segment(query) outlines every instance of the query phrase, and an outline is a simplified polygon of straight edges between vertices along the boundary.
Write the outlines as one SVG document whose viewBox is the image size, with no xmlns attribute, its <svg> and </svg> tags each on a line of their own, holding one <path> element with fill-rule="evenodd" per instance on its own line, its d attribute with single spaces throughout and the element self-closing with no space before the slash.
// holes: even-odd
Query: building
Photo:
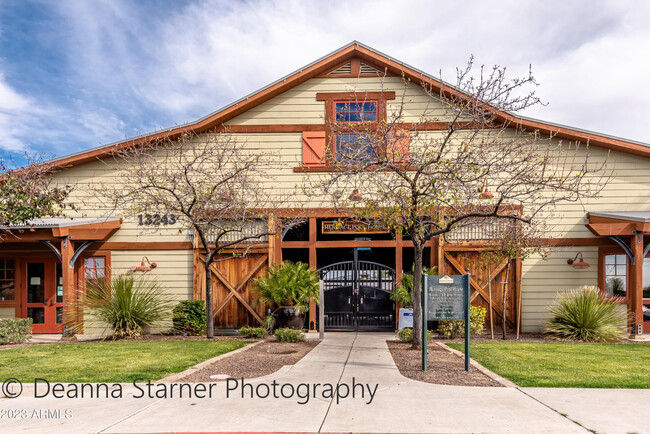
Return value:
<svg viewBox="0 0 650 434">
<path fill-rule="evenodd" d="M 512 328 L 520 326 L 523 331 L 539 331 L 546 316 L 546 309 L 559 291 L 587 284 L 597 285 L 609 294 L 625 296 L 634 318 L 635 331 L 650 331 L 650 318 L 643 314 L 644 305 L 650 306 L 650 267 L 643 261 L 650 251 L 650 243 L 645 234 L 650 232 L 650 197 L 647 186 L 647 173 L 650 168 L 650 145 L 520 117 L 513 118 L 518 126 L 569 140 L 589 142 L 592 162 L 608 160 L 613 168 L 612 178 L 598 200 L 560 204 L 553 222 L 555 228 L 545 241 L 555 246 L 548 260 L 533 258 L 514 262 L 508 283 L 494 285 L 492 308 L 497 319 L 503 317 Z M 408 88 L 408 108 L 414 117 L 429 98 L 418 82 L 435 87 L 441 84 L 433 77 L 355 41 L 289 75 L 193 123 L 52 160 L 63 169 L 55 175 L 60 181 L 78 184 L 92 182 L 117 182 L 112 167 L 103 161 L 112 150 L 136 145 L 161 134 L 172 135 L 190 129 L 198 133 L 222 125 L 256 146 L 282 150 L 283 166 L 278 187 L 288 189 L 300 181 L 302 174 L 319 170 L 319 158 L 326 140 L 326 121 L 334 115 L 336 103 L 347 100 L 353 92 L 362 92 L 370 102 L 381 98 L 390 107 L 395 93 L 403 90 L 402 75 L 415 83 Z M 197 262 L 201 253 L 195 238 L 172 223 L 160 231 L 148 230 L 142 218 L 103 215 L 91 207 L 65 219 L 43 219 L 26 226 L 9 228 L 16 237 L 7 238 L 2 244 L 0 263 L 0 317 L 33 317 L 35 333 L 61 332 L 63 306 L 74 304 L 75 290 L 82 287 L 85 279 L 103 276 L 107 269 L 126 270 L 155 262 L 157 267 L 148 272 L 158 277 L 179 300 L 204 298 L 203 277 Z M 258 322 L 266 314 L 265 306 L 253 304 L 252 280 L 263 273 L 268 265 L 286 259 L 302 261 L 324 270 L 327 291 L 341 303 L 330 302 L 326 327 L 395 329 L 395 306 L 386 298 L 396 279 L 411 268 L 413 259 L 409 241 L 385 231 L 363 232 L 351 221 L 342 226 L 331 224 L 332 219 L 342 217 L 334 209 L 312 209 L 307 224 L 287 234 L 278 234 L 255 246 L 248 256 L 218 263 L 214 271 L 214 306 L 216 327 L 229 329 Z M 487 273 L 475 267 L 474 260 L 485 245 L 468 234 L 455 243 L 432 240 L 425 251 L 425 262 L 446 274 L 459 274 L 468 266 L 473 274 L 473 304 L 488 306 Z M 493 282 L 502 282 L 505 277 L 503 266 L 491 271 Z M 498 303 L 505 285 L 509 300 L 505 314 Z M 576 269 L 566 261 L 581 258 L 592 266 Z M 316 326 L 316 309 L 311 309 L 308 320 L 310 329 Z"/>
</svg>

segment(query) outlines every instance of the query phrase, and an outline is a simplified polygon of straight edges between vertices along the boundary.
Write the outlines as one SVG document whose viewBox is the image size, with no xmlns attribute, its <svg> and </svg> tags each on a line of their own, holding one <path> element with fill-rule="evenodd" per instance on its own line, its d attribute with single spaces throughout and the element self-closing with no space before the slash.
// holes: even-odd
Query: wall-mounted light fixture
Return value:
<svg viewBox="0 0 650 434">
<path fill-rule="evenodd" d="M 131 269 L 132 272 L 139 271 L 145 272 L 157 267 L 157 263 L 153 262 L 150 262 L 146 256 L 143 256 L 140 266 L 132 266 Z M 150 265 L 145 265 L 145 261 L 149 264 Z"/>
<path fill-rule="evenodd" d="M 591 265 L 590 264 L 584 261 L 582 252 L 578 252 L 575 257 L 575 258 L 571 259 L 567 259 L 568 264 L 573 266 L 573 268 L 578 269 L 582 269 L 587 268 Z"/>
<path fill-rule="evenodd" d="M 352 201 L 357 202 L 362 200 L 363 198 L 358 189 L 359 188 L 355 188 L 351 194 L 350 193 L 349 200 Z"/>
</svg>

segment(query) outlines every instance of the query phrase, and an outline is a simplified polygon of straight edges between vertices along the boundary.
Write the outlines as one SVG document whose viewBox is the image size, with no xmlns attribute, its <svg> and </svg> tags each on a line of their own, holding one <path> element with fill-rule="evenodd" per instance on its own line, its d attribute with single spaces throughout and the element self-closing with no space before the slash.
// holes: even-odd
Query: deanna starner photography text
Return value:
<svg viewBox="0 0 650 434">
<path fill-rule="evenodd" d="M 222 382 L 204 383 L 161 383 L 136 379 L 131 383 L 59 383 L 36 377 L 33 383 L 33 397 L 39 399 L 47 398 L 64 399 L 90 399 L 97 398 L 112 399 L 129 398 L 140 399 L 144 398 L 159 399 L 185 398 L 196 399 L 227 398 L 250 399 L 273 399 L 294 400 L 297 404 L 304 405 L 313 399 L 330 400 L 337 404 L 346 399 L 362 399 L 368 406 L 375 398 L 379 385 L 357 382 L 354 376 L 349 383 L 283 383 L 276 380 L 268 382 L 259 382 L 230 378 Z M 2 387 L 6 398 L 16 398 L 31 388 L 23 388 L 19 380 L 11 379 L 12 386 L 18 386 L 11 389 Z"/>
</svg>

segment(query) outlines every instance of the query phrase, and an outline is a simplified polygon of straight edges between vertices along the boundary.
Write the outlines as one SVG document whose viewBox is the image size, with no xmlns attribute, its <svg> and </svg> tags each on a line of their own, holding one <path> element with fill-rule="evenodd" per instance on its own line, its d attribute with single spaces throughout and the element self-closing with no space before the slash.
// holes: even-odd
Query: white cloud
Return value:
<svg viewBox="0 0 650 434">
<path fill-rule="evenodd" d="M 89 147 L 197 119 L 265 85 L 355 39 L 428 72 L 453 82 L 456 66 L 463 66 L 471 54 L 475 54 L 477 63 L 507 65 L 512 74 L 525 74 L 530 63 L 541 84 L 538 92 L 550 105 L 526 112 L 528 116 L 649 142 L 650 135 L 644 123 L 650 116 L 650 89 L 644 74 L 647 69 L 646 53 L 650 34 L 643 19 L 650 15 L 650 3 L 641 1 L 499 1 L 403 1 L 359 0 L 355 2 L 253 1 L 198 0 L 191 3 L 171 1 L 154 4 L 115 0 L 45 3 L 59 23 L 57 41 L 66 57 L 61 59 L 68 89 L 44 102 L 40 98 L 0 84 L 0 131 L 6 137 L 0 146 L 17 148 L 29 143 L 56 143 L 55 153 L 65 149 L 66 140 Z M 42 135 L 31 141 L 23 124 L 40 125 Z M 31 101 L 39 99 L 38 111 Z"/>
</svg>

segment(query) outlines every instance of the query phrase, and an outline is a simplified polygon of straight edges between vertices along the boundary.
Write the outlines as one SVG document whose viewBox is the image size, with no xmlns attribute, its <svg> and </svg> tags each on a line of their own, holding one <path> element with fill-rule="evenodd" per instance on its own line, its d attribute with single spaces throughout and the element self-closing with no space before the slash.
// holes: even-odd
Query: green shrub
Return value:
<svg viewBox="0 0 650 434">
<path fill-rule="evenodd" d="M 280 265 L 274 264 L 267 270 L 267 276 L 258 278 L 255 282 L 255 286 L 260 295 L 260 299 L 265 302 L 280 305 L 284 305 L 293 306 L 296 314 L 300 315 L 308 310 L 310 299 L 314 299 L 318 304 L 319 293 L 318 274 L 318 270 L 310 268 L 307 264 L 301 262 L 293 263 L 289 261 L 285 261 Z"/>
<path fill-rule="evenodd" d="M 302 331 L 288 328 L 278 328 L 274 333 L 275 338 L 280 342 L 300 342 L 305 340 L 305 336 Z"/>
<path fill-rule="evenodd" d="M 438 329 L 437 330 L 441 335 L 452 338 L 464 336 L 465 330 L 465 321 L 439 321 Z M 470 334 L 478 334 L 482 332 L 484 328 L 486 312 L 486 309 L 482 307 L 470 306 Z"/>
<path fill-rule="evenodd" d="M 7 318 L 5 319 L 0 319 L 0 345 L 9 344 L 18 344 L 23 343 L 32 338 L 32 333 L 30 325 L 32 322 L 32 318 Z"/>
<path fill-rule="evenodd" d="M 254 327 L 241 327 L 238 331 L 238 333 L 244 337 L 251 338 L 264 338 L 267 334 L 266 329 L 262 327 L 252 328 Z"/>
<path fill-rule="evenodd" d="M 552 318 L 547 322 L 545 329 L 548 334 L 558 338 L 588 342 L 607 341 L 617 340 L 625 336 L 627 327 L 627 313 L 617 299 L 606 298 L 595 286 L 585 286 L 581 288 L 572 290 L 564 294 L 559 294 L 554 305 L 548 308 Z"/>
<path fill-rule="evenodd" d="M 164 293 L 158 282 L 144 277 L 135 278 L 132 273 L 118 275 L 110 279 L 94 279 L 87 282 L 85 289 L 85 296 L 81 303 L 82 307 L 91 314 L 91 318 L 86 321 L 107 324 L 111 327 L 115 338 L 124 337 L 134 337 L 142 334 L 145 327 L 152 326 L 168 317 L 172 307 L 173 302 L 170 296 Z"/>
<path fill-rule="evenodd" d="M 267 315 L 263 320 L 263 326 L 266 330 L 268 333 L 272 333 L 276 323 L 276 318 L 272 315 Z"/>
<path fill-rule="evenodd" d="M 202 300 L 185 300 L 178 303 L 173 309 L 173 332 L 176 334 L 201 335 L 205 332 L 205 328 L 207 323 L 206 318 L 205 302 Z"/>
<path fill-rule="evenodd" d="M 400 341 L 405 342 L 412 342 L 413 338 L 413 330 L 410 328 L 404 328 L 399 330 L 398 330 L 397 334 Z M 428 340 L 432 340 L 433 334 L 431 330 L 427 330 L 427 336 Z"/>
</svg>

